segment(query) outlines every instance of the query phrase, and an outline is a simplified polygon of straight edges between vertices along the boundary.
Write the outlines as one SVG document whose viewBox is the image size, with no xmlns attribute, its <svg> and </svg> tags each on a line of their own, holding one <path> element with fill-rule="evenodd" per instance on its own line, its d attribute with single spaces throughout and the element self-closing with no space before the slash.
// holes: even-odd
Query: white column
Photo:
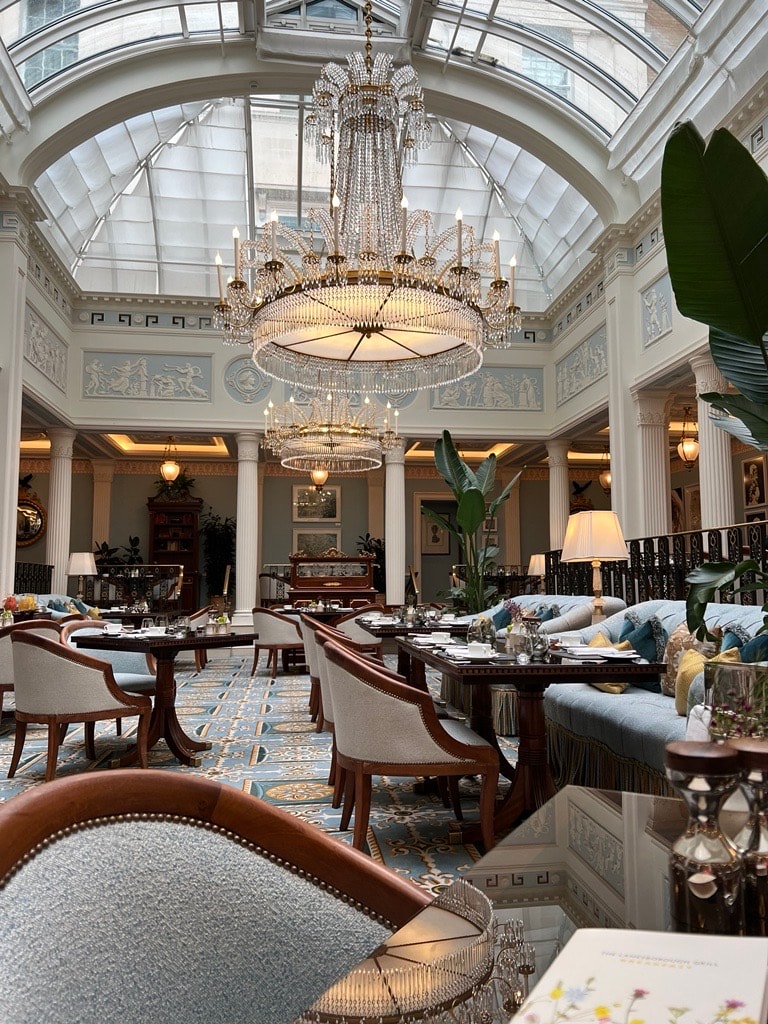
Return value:
<svg viewBox="0 0 768 1024">
<path fill-rule="evenodd" d="M 385 472 L 382 468 L 366 472 L 368 504 L 368 533 L 374 538 L 381 538 L 385 536 L 384 517 L 384 496 Z"/>
<path fill-rule="evenodd" d="M 569 442 L 564 440 L 553 440 L 547 442 L 549 474 L 549 512 L 550 534 L 550 550 L 559 550 L 562 546 L 569 516 L 570 494 L 568 463 Z"/>
<path fill-rule="evenodd" d="M 521 550 L 520 527 L 521 523 L 520 510 L 520 487 L 518 482 L 511 491 L 508 499 L 500 506 L 499 510 L 503 524 L 503 542 L 499 561 L 504 564 L 520 565 L 522 557 Z M 499 483 L 503 489 L 517 473 L 517 468 L 512 467 L 499 471 Z"/>
<path fill-rule="evenodd" d="M 706 392 L 725 392 L 728 385 L 708 353 L 703 353 L 688 360 L 694 373 L 698 406 L 699 474 L 702 530 L 733 524 L 735 516 L 730 434 L 717 427 L 710 417 L 711 407 L 699 397 Z"/>
<path fill-rule="evenodd" d="M 92 467 L 93 488 L 92 531 L 92 548 L 110 540 L 112 487 L 114 472 L 114 461 L 107 459 L 93 459 L 91 463 Z"/>
<path fill-rule="evenodd" d="M 0 444 L 0 595 L 13 593 L 16 555 L 17 505 L 19 473 L 19 448 L 21 433 L 22 370 L 24 343 L 24 318 L 28 254 L 28 230 L 26 222 L 6 199 L 0 205 L 0 307 L 3 311 L 3 328 L 0 335 L 0 430 L 2 437 Z"/>
<path fill-rule="evenodd" d="M 403 605 L 404 599 L 406 566 L 405 561 L 405 523 L 404 446 L 401 442 L 397 447 L 387 452 L 385 456 L 385 534 L 386 603 L 390 605 Z"/>
<path fill-rule="evenodd" d="M 46 557 L 47 563 L 53 565 L 52 586 L 52 593 L 67 594 L 67 582 L 66 571 L 70 547 L 72 474 L 72 459 L 73 447 L 76 431 L 69 428 L 55 427 L 47 430 L 50 443 L 50 460 L 49 503 Z"/>
<path fill-rule="evenodd" d="M 635 395 L 637 425 L 639 429 L 641 478 L 636 481 L 635 494 L 641 510 L 640 532 L 635 535 L 641 537 L 651 537 L 665 535 L 671 531 L 671 498 L 669 436 L 669 416 L 673 400 L 667 391 L 648 390 Z"/>
<path fill-rule="evenodd" d="M 259 435 L 252 432 L 236 433 L 238 452 L 236 554 L 236 591 L 235 608 L 232 618 L 233 626 L 252 627 L 252 610 L 258 602 L 258 575 L 259 569 L 258 546 L 258 469 Z"/>
</svg>

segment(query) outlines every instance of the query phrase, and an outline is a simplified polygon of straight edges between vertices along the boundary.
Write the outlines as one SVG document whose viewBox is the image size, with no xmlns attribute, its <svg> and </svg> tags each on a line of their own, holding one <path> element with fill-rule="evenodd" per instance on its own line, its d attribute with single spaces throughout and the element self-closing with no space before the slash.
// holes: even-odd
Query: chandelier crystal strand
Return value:
<svg viewBox="0 0 768 1024">
<path fill-rule="evenodd" d="M 428 211 L 409 211 L 402 189 L 402 167 L 417 160 L 419 152 L 429 147 L 431 133 L 416 72 L 409 64 L 394 70 L 389 54 L 372 54 L 372 10 L 370 1 L 364 6 L 365 52 L 349 54 L 345 65 L 327 63 L 313 87 L 313 105 L 304 129 L 320 163 L 330 166 L 329 208 L 308 210 L 309 236 L 301 235 L 272 214 L 256 240 L 235 241 L 235 273 L 223 291 L 218 265 L 220 297 L 214 312 L 214 326 L 223 330 L 227 344 L 251 343 L 254 361 L 265 374 L 305 389 L 343 393 L 411 391 L 456 382 L 480 369 L 485 346 L 508 348 L 521 326 L 520 309 L 514 303 L 514 273 L 508 281 L 500 275 L 498 245 L 480 242 L 458 211 L 456 224 L 435 237 Z M 493 275 L 483 295 L 483 279 Z"/>
</svg>

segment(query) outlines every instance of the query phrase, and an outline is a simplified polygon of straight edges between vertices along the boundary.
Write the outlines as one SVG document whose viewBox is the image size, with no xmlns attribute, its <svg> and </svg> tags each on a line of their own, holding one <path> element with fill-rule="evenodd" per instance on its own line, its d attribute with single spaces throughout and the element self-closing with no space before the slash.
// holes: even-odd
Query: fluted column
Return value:
<svg viewBox="0 0 768 1024">
<path fill-rule="evenodd" d="M 402 605 L 404 601 L 405 581 L 405 519 L 404 446 L 401 442 L 397 447 L 387 452 L 385 458 L 385 557 L 386 579 L 386 603 L 392 605 Z"/>
<path fill-rule="evenodd" d="M 568 459 L 569 442 L 564 440 L 552 440 L 547 443 L 549 474 L 549 504 L 550 550 L 559 550 L 562 546 L 569 516 L 570 494 Z"/>
<path fill-rule="evenodd" d="M 709 353 L 703 353 L 690 359 L 689 363 L 694 373 L 698 407 L 697 418 L 698 423 L 699 457 L 698 461 L 701 505 L 701 523 L 704 530 L 733 524 L 735 516 L 730 435 L 717 427 L 714 421 L 710 419 L 711 407 L 699 397 L 706 392 L 724 392 L 727 388 L 727 382 L 716 366 Z"/>
<path fill-rule="evenodd" d="M 640 505 L 642 518 L 638 536 L 649 537 L 665 535 L 671 531 L 671 497 L 669 439 L 669 416 L 673 399 L 667 391 L 648 390 L 635 395 L 637 425 L 639 429 L 641 478 L 636 481 L 635 493 Z"/>
<path fill-rule="evenodd" d="M 53 566 L 52 583 L 52 593 L 67 594 L 67 582 L 66 571 L 70 547 L 72 472 L 72 462 L 73 444 L 77 433 L 70 428 L 54 427 L 47 430 L 50 443 L 50 468 L 48 526 L 46 537 L 46 561 Z"/>
<path fill-rule="evenodd" d="M 520 512 L 520 489 L 519 482 L 511 490 L 509 498 L 499 508 L 503 524 L 503 545 L 501 549 L 499 561 L 504 564 L 520 565 L 522 560 L 520 530 L 521 521 Z M 507 469 L 502 469 L 499 474 L 499 483 L 503 489 L 515 475 L 517 470 L 514 466 Z"/>
<path fill-rule="evenodd" d="M 381 538 L 385 536 L 384 513 L 384 498 L 385 472 L 382 468 L 366 472 L 368 504 L 368 533 L 374 538 Z"/>
<path fill-rule="evenodd" d="M 3 229 L 0 233 L 0 307 L 3 312 L 3 324 L 0 336 L 0 432 L 2 439 L 0 446 L 0 595 L 13 594 L 16 554 L 18 481 L 19 477 L 19 448 L 21 424 L 22 372 L 24 345 L 24 319 L 28 256 L 28 231 L 26 221 L 7 199 L 3 199 L 0 208 L 0 219 Z M 20 560 L 24 560 L 24 548 L 19 551 Z"/>
<path fill-rule="evenodd" d="M 92 529 L 92 544 L 94 548 L 104 542 L 110 540 L 111 522 L 111 506 L 112 486 L 114 474 L 114 461 L 106 459 L 93 459 L 92 464 L 93 490 Z"/>
<path fill-rule="evenodd" d="M 238 452 L 236 548 L 236 583 L 235 608 L 232 618 L 233 626 L 252 627 L 252 610 L 258 602 L 258 576 L 259 568 L 258 545 L 258 471 L 259 435 L 253 432 L 236 433 Z"/>
</svg>

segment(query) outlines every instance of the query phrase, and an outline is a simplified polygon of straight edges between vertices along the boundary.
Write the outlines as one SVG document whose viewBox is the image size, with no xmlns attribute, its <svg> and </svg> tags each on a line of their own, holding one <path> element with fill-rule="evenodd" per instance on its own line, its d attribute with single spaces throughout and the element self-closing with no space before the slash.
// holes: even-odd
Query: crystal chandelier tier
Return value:
<svg viewBox="0 0 768 1024">
<path fill-rule="evenodd" d="M 402 168 L 430 145 L 430 130 L 416 73 L 409 65 L 394 70 L 388 54 L 371 55 L 371 3 L 365 3 L 365 52 L 348 55 L 346 68 L 333 63 L 326 65 L 313 89 L 313 108 L 306 120 L 306 131 L 320 161 L 330 166 L 330 209 L 309 209 L 307 236 L 282 223 L 275 212 L 256 238 L 242 241 L 234 230 L 234 275 L 225 285 L 221 258 L 217 255 L 219 294 L 213 321 L 229 344 L 251 344 L 255 363 L 268 375 L 309 390 L 376 393 L 418 390 L 452 382 L 474 373 L 481 365 L 485 346 L 509 347 L 521 325 L 521 310 L 514 302 L 514 259 L 507 278 L 501 275 L 498 234 L 490 243 L 478 239 L 459 211 L 452 226 L 436 235 L 431 215 L 423 210 L 409 211 L 402 187 Z"/>
<path fill-rule="evenodd" d="M 280 411 L 270 402 L 264 412 L 265 422 L 264 443 L 285 467 L 310 474 L 316 487 L 322 488 L 329 474 L 347 475 L 379 468 L 383 460 L 383 453 L 396 447 L 400 442 L 397 427 L 397 409 L 393 413 L 394 428 L 390 424 L 390 406 L 386 412 L 383 430 L 376 427 L 374 409 L 368 399 L 358 411 L 353 410 L 349 398 L 328 393 L 324 400 L 314 397 L 310 399 L 308 410 L 304 410 L 291 399 Z"/>
</svg>

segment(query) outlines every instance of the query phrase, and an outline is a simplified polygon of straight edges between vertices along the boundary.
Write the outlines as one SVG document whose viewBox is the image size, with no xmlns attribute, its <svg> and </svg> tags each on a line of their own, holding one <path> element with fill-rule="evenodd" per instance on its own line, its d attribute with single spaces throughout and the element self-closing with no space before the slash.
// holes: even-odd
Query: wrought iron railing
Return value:
<svg viewBox="0 0 768 1024">
<path fill-rule="evenodd" d="M 688 587 L 685 581 L 690 570 L 706 562 L 755 560 L 764 571 L 768 571 L 767 522 L 750 522 L 720 528 L 629 540 L 628 544 L 629 558 L 628 562 L 605 562 L 600 567 L 604 594 L 620 597 L 629 605 L 652 599 L 685 599 Z M 592 592 L 592 568 L 590 563 L 562 563 L 559 550 L 546 553 L 545 593 L 575 594 Z M 764 604 L 768 596 L 764 590 L 740 593 L 738 599 L 741 604 Z M 734 601 L 733 595 L 727 591 L 719 595 L 719 601 Z M 748 575 L 742 582 L 751 582 Z"/>
</svg>

